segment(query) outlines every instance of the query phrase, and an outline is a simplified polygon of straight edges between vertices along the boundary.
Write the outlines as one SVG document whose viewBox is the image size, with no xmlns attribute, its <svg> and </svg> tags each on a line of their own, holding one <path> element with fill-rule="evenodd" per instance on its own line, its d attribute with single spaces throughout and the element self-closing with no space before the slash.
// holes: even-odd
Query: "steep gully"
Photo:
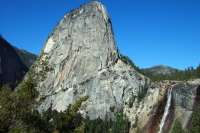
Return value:
<svg viewBox="0 0 200 133">
<path fill-rule="evenodd" d="M 172 96 L 172 85 L 168 84 L 166 87 L 166 90 L 164 91 L 164 95 L 162 95 L 163 99 L 160 101 L 159 101 L 157 105 L 158 105 L 154 115 L 151 116 L 148 120 L 148 121 L 144 127 L 140 128 L 140 131 L 144 133 L 159 133 L 160 128 L 166 132 L 169 132 L 171 128 L 174 118 L 174 100 Z M 171 95 L 171 97 L 168 96 Z M 136 132 L 135 130 L 134 132 Z"/>
<path fill-rule="evenodd" d="M 168 132 L 170 130 L 171 124 L 173 120 L 174 110 L 173 105 L 174 107 L 174 101 L 172 97 L 172 86 L 170 85 L 168 85 L 165 94 L 164 99 L 160 101 L 159 105 L 158 105 L 156 113 L 151 117 L 147 123 L 147 125 L 141 129 L 142 132 L 147 133 L 161 133 L 162 131 L 163 130 Z"/>
</svg>

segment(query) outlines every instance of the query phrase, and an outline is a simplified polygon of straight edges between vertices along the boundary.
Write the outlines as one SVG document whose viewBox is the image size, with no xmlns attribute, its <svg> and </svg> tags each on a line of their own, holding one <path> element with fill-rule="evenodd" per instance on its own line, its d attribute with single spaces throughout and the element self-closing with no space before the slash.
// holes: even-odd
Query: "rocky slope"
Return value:
<svg viewBox="0 0 200 133">
<path fill-rule="evenodd" d="M 24 72 L 27 72 L 28 70 L 28 68 L 24 65 L 19 57 L 11 45 L 1 36 L 0 37 L 0 87 L 5 84 L 10 83 L 13 88 L 15 85 L 15 81 L 17 80 L 21 80 L 24 75 L 23 71 Z"/>
</svg>

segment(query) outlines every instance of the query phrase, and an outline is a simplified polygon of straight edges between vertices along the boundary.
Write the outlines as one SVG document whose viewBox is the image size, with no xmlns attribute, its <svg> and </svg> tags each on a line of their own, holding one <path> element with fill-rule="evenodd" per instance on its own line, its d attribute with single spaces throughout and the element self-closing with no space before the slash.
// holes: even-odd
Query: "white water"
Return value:
<svg viewBox="0 0 200 133">
<path fill-rule="evenodd" d="M 160 128 L 158 132 L 159 133 L 163 132 L 162 131 L 162 129 L 165 123 L 166 118 L 169 112 L 169 108 L 171 103 L 171 94 L 172 88 L 170 89 L 168 89 L 167 102 L 166 106 L 165 107 L 164 113 L 161 121 Z"/>
</svg>

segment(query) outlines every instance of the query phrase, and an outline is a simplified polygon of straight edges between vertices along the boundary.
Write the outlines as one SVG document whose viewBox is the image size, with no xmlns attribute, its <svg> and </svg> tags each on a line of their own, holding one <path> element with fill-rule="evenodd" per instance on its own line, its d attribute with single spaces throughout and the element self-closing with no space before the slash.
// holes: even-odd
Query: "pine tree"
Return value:
<svg viewBox="0 0 200 133">
<path fill-rule="evenodd" d="M 192 133 L 199 133 L 200 131 L 200 114 L 199 109 L 200 111 L 200 105 L 198 104 L 195 109 L 194 111 L 193 118 L 191 124 L 189 128 L 189 132 Z"/>
<path fill-rule="evenodd" d="M 185 132 L 180 121 L 177 119 L 175 122 L 174 126 L 171 133 L 185 133 Z"/>
</svg>

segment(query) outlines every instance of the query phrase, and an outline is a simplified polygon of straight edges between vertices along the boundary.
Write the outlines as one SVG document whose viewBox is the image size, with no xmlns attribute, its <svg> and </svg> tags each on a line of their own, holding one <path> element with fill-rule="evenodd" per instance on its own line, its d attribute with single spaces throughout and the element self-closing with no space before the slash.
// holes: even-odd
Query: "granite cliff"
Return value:
<svg viewBox="0 0 200 133">
<path fill-rule="evenodd" d="M 46 71 L 46 77 L 41 79 L 40 84 L 41 87 L 40 92 L 41 96 L 46 98 L 39 108 L 40 112 L 47 110 L 50 107 L 59 111 L 64 110 L 70 104 L 74 103 L 81 96 L 89 95 L 91 97 L 86 101 L 87 107 L 85 111 L 92 119 L 99 117 L 104 118 L 106 112 L 112 116 L 121 109 L 125 103 L 130 101 L 132 97 L 137 95 L 140 88 L 148 82 L 148 79 L 124 63 L 120 59 L 120 54 L 115 41 L 110 18 L 104 6 L 98 2 L 94 1 L 84 5 L 77 9 L 72 11 L 64 16 L 49 36 L 43 47 L 40 57 L 34 66 L 34 70 L 42 70 L 41 61 L 48 61 L 47 67 L 52 66 L 50 71 Z M 114 108 L 113 113 L 109 108 Z"/>
</svg>

